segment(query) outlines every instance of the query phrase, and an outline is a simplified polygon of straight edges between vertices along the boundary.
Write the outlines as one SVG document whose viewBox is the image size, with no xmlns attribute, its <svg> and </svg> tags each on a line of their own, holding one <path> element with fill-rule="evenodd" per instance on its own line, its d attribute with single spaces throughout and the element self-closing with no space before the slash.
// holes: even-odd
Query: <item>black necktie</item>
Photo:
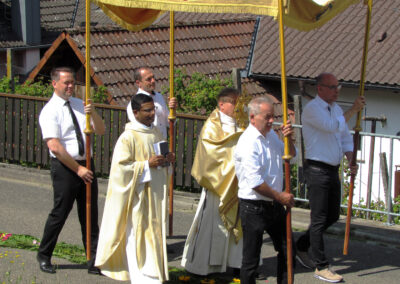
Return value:
<svg viewBox="0 0 400 284">
<path fill-rule="evenodd" d="M 329 112 L 331 112 L 331 109 L 329 105 L 328 107 L 327 107 Z"/>
<path fill-rule="evenodd" d="M 70 103 L 68 100 L 65 104 L 68 108 L 74 125 L 76 136 L 78 142 L 79 150 L 79 155 L 82 156 L 83 156 L 84 152 L 84 144 L 81 132 L 80 127 L 78 123 L 77 119 L 70 105 Z"/>
</svg>

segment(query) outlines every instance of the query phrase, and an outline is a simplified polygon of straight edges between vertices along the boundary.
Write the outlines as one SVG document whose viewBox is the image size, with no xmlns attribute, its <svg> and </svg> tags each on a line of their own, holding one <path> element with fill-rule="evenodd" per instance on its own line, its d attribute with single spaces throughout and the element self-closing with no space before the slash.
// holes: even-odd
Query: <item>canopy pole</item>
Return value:
<svg viewBox="0 0 400 284">
<path fill-rule="evenodd" d="M 170 75 L 170 81 L 169 79 L 170 89 L 169 95 L 170 101 L 174 96 L 174 11 L 170 11 Z M 172 167 L 172 172 L 169 181 L 169 236 L 173 236 L 173 199 L 174 177 L 174 167 Z M 176 117 L 176 113 L 174 108 L 169 108 L 169 137 L 170 141 L 169 146 L 169 151 L 173 153 L 175 152 L 174 145 L 175 147 L 175 133 L 174 129 Z"/>
<path fill-rule="evenodd" d="M 359 96 L 364 96 L 365 78 L 368 51 L 368 47 L 370 27 L 372 10 L 372 0 L 365 0 L 365 3 L 368 5 L 367 10 L 366 22 L 365 31 L 364 42 L 363 55 L 361 69 L 361 74 L 359 90 Z M 350 227 L 352 212 L 353 195 L 355 178 L 356 174 L 351 173 L 348 201 L 346 223 L 344 243 L 343 254 L 346 255 L 348 254 L 348 248 L 350 232 Z M 361 122 L 362 108 L 357 114 L 357 118 L 356 125 L 354 129 L 355 133 L 353 137 L 354 143 L 352 158 L 350 162 L 350 166 L 356 166 L 357 151 L 359 146 L 359 133 L 362 129 L 361 126 Z"/>
<path fill-rule="evenodd" d="M 285 47 L 284 36 L 283 17 L 284 11 L 283 0 L 279 0 L 279 30 L 280 46 L 281 68 L 281 80 L 282 98 L 282 102 L 283 124 L 286 125 L 288 117 L 287 106 L 287 86 L 286 81 L 285 58 Z M 287 252 L 287 273 L 288 283 L 291 284 L 293 283 L 293 268 L 292 237 L 291 214 L 291 208 L 287 207 L 286 210 L 286 230 Z M 285 165 L 285 192 L 291 193 L 290 184 L 290 159 L 292 158 L 289 151 L 289 137 L 284 137 L 284 155 L 283 157 Z"/>
<path fill-rule="evenodd" d="M 89 104 L 90 94 L 90 31 L 90 0 L 86 0 L 86 48 L 85 61 L 86 65 L 85 72 L 85 81 L 86 86 L 85 91 L 85 105 Z M 86 257 L 88 261 L 91 259 L 91 183 L 87 182 L 86 185 Z M 86 135 L 86 143 L 85 147 L 86 155 L 86 168 L 91 170 L 91 133 L 93 133 L 93 130 L 90 124 L 91 119 L 90 114 L 86 113 L 86 127 L 84 131 Z"/>
</svg>

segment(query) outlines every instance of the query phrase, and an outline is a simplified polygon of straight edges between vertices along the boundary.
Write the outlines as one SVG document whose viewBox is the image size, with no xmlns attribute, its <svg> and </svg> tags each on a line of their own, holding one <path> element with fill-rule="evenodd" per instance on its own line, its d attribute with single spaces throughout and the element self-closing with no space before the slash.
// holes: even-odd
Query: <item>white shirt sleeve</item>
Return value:
<svg viewBox="0 0 400 284">
<path fill-rule="evenodd" d="M 58 138 L 62 137 L 61 136 L 61 132 L 58 121 L 57 113 L 50 110 L 52 109 L 49 108 L 44 108 L 39 117 L 39 123 L 41 128 L 42 134 L 43 139 Z"/>
<path fill-rule="evenodd" d="M 245 187 L 253 189 L 258 186 L 265 182 L 264 181 L 261 170 L 260 161 L 262 157 L 259 153 L 261 152 L 255 140 L 253 143 L 246 148 L 242 148 L 242 149 L 238 151 L 242 153 L 237 156 L 240 156 L 240 163 L 239 161 L 240 168 L 239 173 L 240 171 L 240 179 L 243 185 L 248 185 Z"/>
</svg>

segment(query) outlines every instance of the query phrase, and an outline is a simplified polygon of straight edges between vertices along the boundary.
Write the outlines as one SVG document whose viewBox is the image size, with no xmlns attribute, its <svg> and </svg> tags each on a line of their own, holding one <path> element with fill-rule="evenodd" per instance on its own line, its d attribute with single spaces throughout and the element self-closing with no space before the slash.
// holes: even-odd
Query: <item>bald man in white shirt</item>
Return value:
<svg viewBox="0 0 400 284">
<path fill-rule="evenodd" d="M 154 125 L 160 130 L 166 140 L 167 136 L 167 129 L 169 126 L 168 118 L 169 114 L 168 108 L 175 109 L 177 108 L 177 101 L 175 97 L 169 100 L 168 107 L 165 101 L 162 94 L 155 91 L 156 85 L 156 80 L 154 74 L 150 68 L 142 67 L 135 70 L 134 75 L 135 83 L 138 87 L 137 94 L 141 93 L 152 97 L 155 105 L 155 116 Z M 131 122 L 135 121 L 135 117 L 132 110 L 131 103 L 130 101 L 127 107 L 127 112 L 128 118 Z"/>
<path fill-rule="evenodd" d="M 341 188 L 338 171 L 343 155 L 350 161 L 352 157 L 353 140 L 346 123 L 346 117 L 336 102 L 341 87 L 336 77 L 329 73 L 322 73 L 316 79 L 318 95 L 305 106 L 302 114 L 303 134 L 306 154 L 305 177 L 309 194 L 309 201 L 311 212 L 311 224 L 306 233 L 301 236 L 297 242 L 297 258 L 302 265 L 311 269 L 315 267 L 315 277 L 328 282 L 340 282 L 344 278 L 329 267 L 329 263 L 325 255 L 323 236 L 324 231 L 338 220 L 340 212 Z M 357 112 L 364 106 L 365 101 L 358 98 L 351 109 Z M 359 167 L 355 166 L 350 168 L 352 173 L 356 173 Z M 311 260 L 308 255 L 308 250 L 311 246 Z"/>
</svg>

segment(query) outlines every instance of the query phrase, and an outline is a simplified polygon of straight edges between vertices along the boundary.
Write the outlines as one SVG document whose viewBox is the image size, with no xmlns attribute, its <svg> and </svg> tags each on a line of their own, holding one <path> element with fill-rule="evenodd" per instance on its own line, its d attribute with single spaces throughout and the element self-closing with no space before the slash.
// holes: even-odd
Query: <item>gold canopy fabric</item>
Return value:
<svg viewBox="0 0 400 284">
<path fill-rule="evenodd" d="M 137 31 L 150 25 L 160 15 L 165 11 L 193 12 L 200 13 L 243 13 L 272 16 L 277 19 L 278 13 L 278 0 L 90 0 L 95 3 L 114 21 L 126 29 L 133 31 Z M 362 0 L 333 0 L 322 6 L 317 4 L 311 0 L 284 0 L 285 13 L 284 18 L 284 25 L 300 30 L 307 31 L 320 27 L 328 21 L 352 5 L 360 2 Z"/>
<path fill-rule="evenodd" d="M 238 182 L 235 173 L 233 153 L 238 140 L 243 131 L 230 134 L 225 133 L 222 128 L 219 115 L 219 110 L 215 109 L 205 123 L 200 134 L 196 150 L 195 158 L 192 168 L 191 174 L 201 186 L 215 193 L 220 199 L 219 212 L 222 220 L 227 230 L 233 232 L 237 242 L 241 237 L 241 227 L 240 222 L 237 222 L 238 206 Z"/>
</svg>

